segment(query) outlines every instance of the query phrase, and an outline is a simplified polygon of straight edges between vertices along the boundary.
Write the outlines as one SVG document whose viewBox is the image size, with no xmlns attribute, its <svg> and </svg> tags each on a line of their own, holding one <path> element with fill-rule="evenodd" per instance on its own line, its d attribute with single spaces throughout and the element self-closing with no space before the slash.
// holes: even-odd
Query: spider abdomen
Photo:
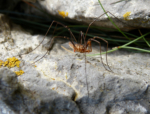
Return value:
<svg viewBox="0 0 150 114">
<path fill-rule="evenodd" d="M 86 48 L 88 47 L 81 44 L 74 44 L 74 45 L 70 42 L 69 41 L 69 45 L 73 50 L 74 48 L 74 52 L 81 52 L 79 53 L 91 52 L 91 51 Z"/>
</svg>

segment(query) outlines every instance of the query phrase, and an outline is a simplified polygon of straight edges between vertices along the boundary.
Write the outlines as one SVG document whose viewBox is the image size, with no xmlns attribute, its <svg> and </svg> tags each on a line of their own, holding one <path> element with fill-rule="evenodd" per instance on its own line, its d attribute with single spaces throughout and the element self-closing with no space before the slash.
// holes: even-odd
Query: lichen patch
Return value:
<svg viewBox="0 0 150 114">
<path fill-rule="evenodd" d="M 0 60 L 0 69 L 1 67 L 2 66 L 10 68 L 17 67 L 18 67 L 19 69 L 21 61 L 19 61 L 19 59 L 15 57 L 11 57 L 13 58 L 7 58 L 7 60 L 5 61 Z M 18 76 L 23 74 L 25 72 L 22 70 L 18 71 L 13 71 L 17 74 L 15 75 L 19 75 Z"/>
<path fill-rule="evenodd" d="M 68 16 L 68 12 L 60 11 L 58 10 L 59 15 L 60 15 L 64 18 Z"/>
<path fill-rule="evenodd" d="M 132 12 L 127 12 L 123 15 L 124 19 L 125 20 L 129 20 L 128 16 L 129 17 L 131 13 Z"/>
<path fill-rule="evenodd" d="M 6 58 L 8 59 L 4 62 L 4 66 L 8 67 L 9 68 L 15 67 L 15 66 L 19 67 L 20 66 L 20 62 L 17 58 L 13 57 L 11 58 Z"/>
</svg>

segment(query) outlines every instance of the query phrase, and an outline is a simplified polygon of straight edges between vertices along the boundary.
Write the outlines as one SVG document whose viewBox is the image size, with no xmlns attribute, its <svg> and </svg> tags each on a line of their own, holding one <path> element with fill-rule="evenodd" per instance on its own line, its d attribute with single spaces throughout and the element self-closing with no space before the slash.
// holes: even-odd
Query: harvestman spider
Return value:
<svg viewBox="0 0 150 114">
<path fill-rule="evenodd" d="M 97 36 L 96 36 L 92 38 L 89 38 L 86 42 L 86 37 L 90 27 L 96 20 L 102 16 L 108 12 L 105 12 L 96 19 L 90 23 L 86 31 L 85 36 L 84 34 L 81 30 L 81 38 L 80 43 L 74 43 L 73 39 L 74 40 L 77 42 L 75 37 L 68 26 L 66 26 L 63 24 L 59 22 L 55 21 L 52 22 L 47 31 L 44 37 L 37 47 L 35 48 L 31 51 L 30 52 L 34 51 L 36 49 L 41 45 L 48 33 L 53 24 L 56 23 L 55 30 L 54 28 L 53 35 L 58 24 L 59 25 L 60 25 L 67 29 L 68 29 L 69 33 L 70 33 L 71 37 L 61 36 L 55 36 L 49 41 L 50 43 L 49 47 L 47 51 L 41 58 L 37 60 L 33 63 L 31 64 L 33 64 L 38 61 L 46 55 L 50 50 L 52 46 L 53 42 L 55 38 L 64 38 L 70 41 L 69 44 L 70 47 L 74 49 L 74 52 L 78 52 L 87 54 L 85 53 L 88 52 L 92 52 L 92 47 L 91 42 L 93 41 L 99 44 L 100 48 L 100 58 L 105 69 L 110 72 L 113 72 L 109 66 L 108 63 L 107 59 L 108 43 L 107 41 Z M 108 70 L 106 67 L 103 62 L 101 54 L 101 45 L 100 41 L 99 41 L 95 39 L 99 39 L 103 41 L 107 44 L 106 53 L 106 63 L 108 67 Z M 86 80 L 87 88 L 88 95 L 89 97 L 89 93 L 88 84 L 87 78 L 86 76 Z M 85 67 L 85 75 L 86 73 L 86 65 Z M 82 39 L 85 42 L 83 43 L 82 44 Z M 19 55 L 21 55 L 28 54 L 26 53 L 22 54 Z M 86 59 L 85 57 L 85 61 L 86 63 Z M 110 13 L 109 11 L 108 13 Z"/>
<path fill-rule="evenodd" d="M 84 34 L 81 30 L 81 42 L 79 43 L 74 43 L 73 38 L 75 41 L 76 42 L 77 42 L 75 37 L 68 26 L 66 26 L 63 24 L 59 22 L 55 21 L 52 22 L 47 31 L 44 37 L 38 46 L 31 51 L 30 52 L 34 51 L 36 49 L 41 45 L 48 33 L 53 24 L 56 23 L 56 25 L 53 33 L 53 35 L 58 24 L 59 25 L 60 25 L 67 29 L 68 29 L 69 32 L 71 36 L 71 38 L 64 36 L 55 36 L 49 41 L 50 43 L 50 45 L 47 52 L 39 59 L 33 63 L 33 64 L 38 61 L 42 58 L 48 53 L 52 46 L 53 40 L 56 38 L 64 38 L 69 40 L 70 42 L 69 41 L 69 46 L 74 49 L 74 52 L 86 53 L 87 52 L 92 52 L 92 47 L 91 42 L 93 41 L 99 44 L 100 48 L 100 57 L 103 65 L 106 70 L 110 72 L 113 72 L 109 66 L 108 63 L 107 59 L 108 43 L 107 41 L 97 36 L 96 36 L 92 38 L 89 38 L 86 42 L 86 37 L 89 29 L 92 24 L 99 18 L 105 14 L 107 13 L 111 13 L 109 12 L 105 12 L 96 19 L 90 23 L 86 31 L 85 36 Z M 99 39 L 103 41 L 107 44 L 106 53 L 106 63 L 108 67 L 108 70 L 106 67 L 103 62 L 101 54 L 101 45 L 100 41 L 99 41 L 95 39 Z M 28 54 L 26 53 L 22 54 L 18 55 L 20 56 L 21 55 Z M 84 44 L 82 44 L 82 43 L 82 38 L 84 42 Z"/>
</svg>

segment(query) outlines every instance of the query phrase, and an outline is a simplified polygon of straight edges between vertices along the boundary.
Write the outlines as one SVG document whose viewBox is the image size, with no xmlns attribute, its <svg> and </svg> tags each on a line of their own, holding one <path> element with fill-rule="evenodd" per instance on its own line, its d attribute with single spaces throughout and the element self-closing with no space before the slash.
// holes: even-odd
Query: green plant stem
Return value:
<svg viewBox="0 0 150 114">
<path fill-rule="evenodd" d="M 149 42 L 144 38 L 146 37 L 143 37 L 144 41 L 146 42 L 149 47 L 150 47 L 150 46 Z"/>
<path fill-rule="evenodd" d="M 147 50 L 139 48 L 132 47 L 126 46 L 125 47 L 119 46 L 121 47 L 117 47 L 111 50 L 107 51 L 107 53 L 110 53 L 115 51 L 119 49 L 124 49 L 122 48 L 127 49 L 131 49 L 140 51 L 150 53 L 150 50 Z M 93 56 L 100 55 L 100 53 L 96 54 L 87 54 L 87 56 Z M 106 52 L 102 52 L 101 54 L 106 54 Z"/>
<path fill-rule="evenodd" d="M 107 52 L 108 53 L 113 52 L 119 49 L 123 48 L 127 49 L 131 49 L 141 51 L 150 53 L 150 51 L 148 50 L 143 49 L 139 48 L 132 47 L 126 46 L 129 45 L 137 41 L 138 40 L 139 40 L 145 36 L 149 34 L 150 34 L 150 32 L 149 32 L 147 33 L 144 35 L 143 35 L 140 37 L 134 40 L 129 42 L 130 43 L 127 43 L 124 45 L 116 47 L 114 49 L 107 51 Z M 97 54 L 87 54 L 87 56 L 93 56 L 100 55 L 100 54 L 100 53 Z M 101 54 L 105 54 L 106 54 L 106 52 L 103 52 Z"/>
<path fill-rule="evenodd" d="M 122 32 L 119 28 L 112 20 L 108 15 L 100 1 L 101 0 L 98 0 L 99 3 L 101 7 L 107 16 L 108 18 L 111 22 L 117 29 L 117 30 L 129 40 L 131 41 L 131 39 Z M 136 45 L 141 46 L 139 44 L 135 43 Z"/>
<path fill-rule="evenodd" d="M 118 31 L 124 35 L 127 39 L 131 40 L 132 39 L 128 38 L 129 37 L 125 35 L 118 27 L 112 20 L 108 15 L 100 1 L 101 0 L 98 0 L 100 5 L 104 12 L 106 14 L 108 18 L 111 22 L 117 29 Z"/>
<path fill-rule="evenodd" d="M 122 46 L 124 47 L 133 43 L 137 41 L 138 40 L 139 40 L 145 36 L 149 34 L 150 34 L 150 32 L 146 33 L 147 34 L 140 36 L 142 37 L 136 38 L 136 39 L 131 41 L 128 43 Z"/>
<path fill-rule="evenodd" d="M 150 50 L 140 49 L 142 48 L 138 48 L 126 46 L 124 47 L 118 47 L 120 48 L 131 49 L 140 51 L 150 53 Z"/>
</svg>

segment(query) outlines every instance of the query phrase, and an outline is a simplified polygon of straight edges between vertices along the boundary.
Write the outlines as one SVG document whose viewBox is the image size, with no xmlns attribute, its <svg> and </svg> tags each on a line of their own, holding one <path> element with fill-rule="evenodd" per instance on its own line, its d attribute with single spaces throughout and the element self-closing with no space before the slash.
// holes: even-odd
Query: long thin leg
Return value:
<svg viewBox="0 0 150 114">
<path fill-rule="evenodd" d="M 43 42 L 49 31 L 54 22 L 54 20 L 49 27 L 47 31 L 42 40 L 37 47 L 30 51 L 31 52 L 32 52 L 40 46 Z M 17 55 L 15 56 L 19 56 L 24 55 L 29 53 L 24 53 L 22 54 Z"/>
<path fill-rule="evenodd" d="M 87 87 L 88 97 L 89 99 L 89 94 L 88 81 L 88 77 L 86 75 L 86 42 L 85 37 L 83 32 L 81 30 L 81 36 L 84 36 L 82 37 L 81 37 L 81 41 L 83 37 L 84 43 L 84 47 L 83 47 L 85 50 L 85 54 L 84 52 L 85 56 L 85 74 Z M 89 103 L 88 102 L 88 104 L 89 104 Z"/>
<path fill-rule="evenodd" d="M 84 37 L 84 34 L 81 30 L 80 33 L 81 37 L 80 42 L 81 46 L 82 45 L 82 41 Z"/>
<path fill-rule="evenodd" d="M 107 70 L 107 69 L 104 64 L 102 60 L 101 47 L 101 43 L 96 40 L 92 38 L 87 41 L 94 41 L 98 43 L 99 43 L 100 49 L 100 55 L 101 61 L 105 69 Z M 108 69 L 108 71 L 109 71 L 109 70 Z"/>
<path fill-rule="evenodd" d="M 55 32 L 58 24 L 56 22 L 55 30 L 54 28 L 53 34 L 53 36 Z"/>
<path fill-rule="evenodd" d="M 106 12 L 101 15 L 96 19 L 90 23 L 86 31 L 85 36 L 85 40 L 86 38 L 86 36 L 91 25 L 102 16 L 107 13 L 108 13 L 108 11 Z"/>
<path fill-rule="evenodd" d="M 70 28 L 59 22 L 55 21 L 53 21 L 49 27 L 44 37 L 37 47 L 35 48 L 31 51 L 30 52 L 34 51 L 36 49 L 42 44 L 50 29 L 54 23 L 58 23 L 57 24 L 56 26 L 58 25 L 58 24 L 62 26 L 67 29 L 69 29 L 67 30 L 71 33 L 70 34 L 74 39 L 76 42 L 76 39 L 72 32 L 71 32 Z M 25 53 L 21 54 L 15 56 L 18 56 L 28 54 L 29 52 L 27 53 Z M 54 30 L 53 34 L 55 32 Z M 73 43 L 73 38 L 72 41 Z M 73 44 L 75 47 L 74 43 Z M 55 26 L 55 30 L 56 28 Z"/>
<path fill-rule="evenodd" d="M 103 65 L 105 69 L 111 72 L 113 72 L 109 66 L 108 64 L 107 57 L 108 44 L 108 42 L 107 41 L 103 39 L 98 37 L 95 37 L 88 40 L 89 41 L 94 41 L 98 43 L 100 47 L 100 57 Z M 106 68 L 102 60 L 101 47 L 101 43 L 98 41 L 94 39 L 97 39 L 95 38 L 100 39 L 107 43 L 106 56 L 106 63 L 109 69 L 109 70 Z"/>
<path fill-rule="evenodd" d="M 45 56 L 50 50 L 52 46 L 53 40 L 56 38 L 64 38 L 70 40 L 70 42 L 74 43 L 69 39 L 71 38 L 64 36 L 56 36 L 52 38 L 53 39 L 48 42 L 49 44 L 50 42 L 50 45 L 46 53 L 40 58 L 31 64 L 34 64 L 38 61 L 44 57 L 45 57 Z"/>
<path fill-rule="evenodd" d="M 84 55 L 85 53 L 85 75 L 87 87 L 88 98 L 89 98 L 89 94 L 88 81 L 88 77 L 86 75 L 86 45 L 87 45 L 84 34 L 81 30 L 81 41 L 84 40 L 84 47 L 81 47 L 85 49 L 84 51 L 85 51 Z M 82 46 L 82 42 L 80 42 L 81 44 Z"/>
<path fill-rule="evenodd" d="M 98 19 L 96 19 L 90 23 L 86 31 L 85 38 L 86 40 L 86 36 L 91 25 L 96 21 L 102 16 L 105 14 L 109 13 L 119 21 L 123 23 L 125 22 L 123 22 L 110 12 L 108 11 L 107 11 L 98 17 L 96 18 Z M 132 26 L 126 23 L 124 23 L 131 27 L 136 28 Z"/>
<path fill-rule="evenodd" d="M 56 23 L 61 25 L 65 28 L 69 30 L 67 31 L 69 31 L 71 36 L 73 37 L 76 42 L 77 42 L 76 38 L 75 37 L 68 26 L 66 26 L 63 24 L 59 22 L 55 21 L 52 22 L 56 22 Z M 72 39 L 72 41 L 73 41 L 73 40 Z"/>
<path fill-rule="evenodd" d="M 111 72 L 113 72 L 109 66 L 108 63 L 107 57 L 108 45 L 108 41 L 104 40 L 103 38 L 97 37 L 93 37 L 93 39 L 100 39 L 104 41 L 107 45 L 106 50 L 106 61 L 107 65 Z"/>
</svg>

